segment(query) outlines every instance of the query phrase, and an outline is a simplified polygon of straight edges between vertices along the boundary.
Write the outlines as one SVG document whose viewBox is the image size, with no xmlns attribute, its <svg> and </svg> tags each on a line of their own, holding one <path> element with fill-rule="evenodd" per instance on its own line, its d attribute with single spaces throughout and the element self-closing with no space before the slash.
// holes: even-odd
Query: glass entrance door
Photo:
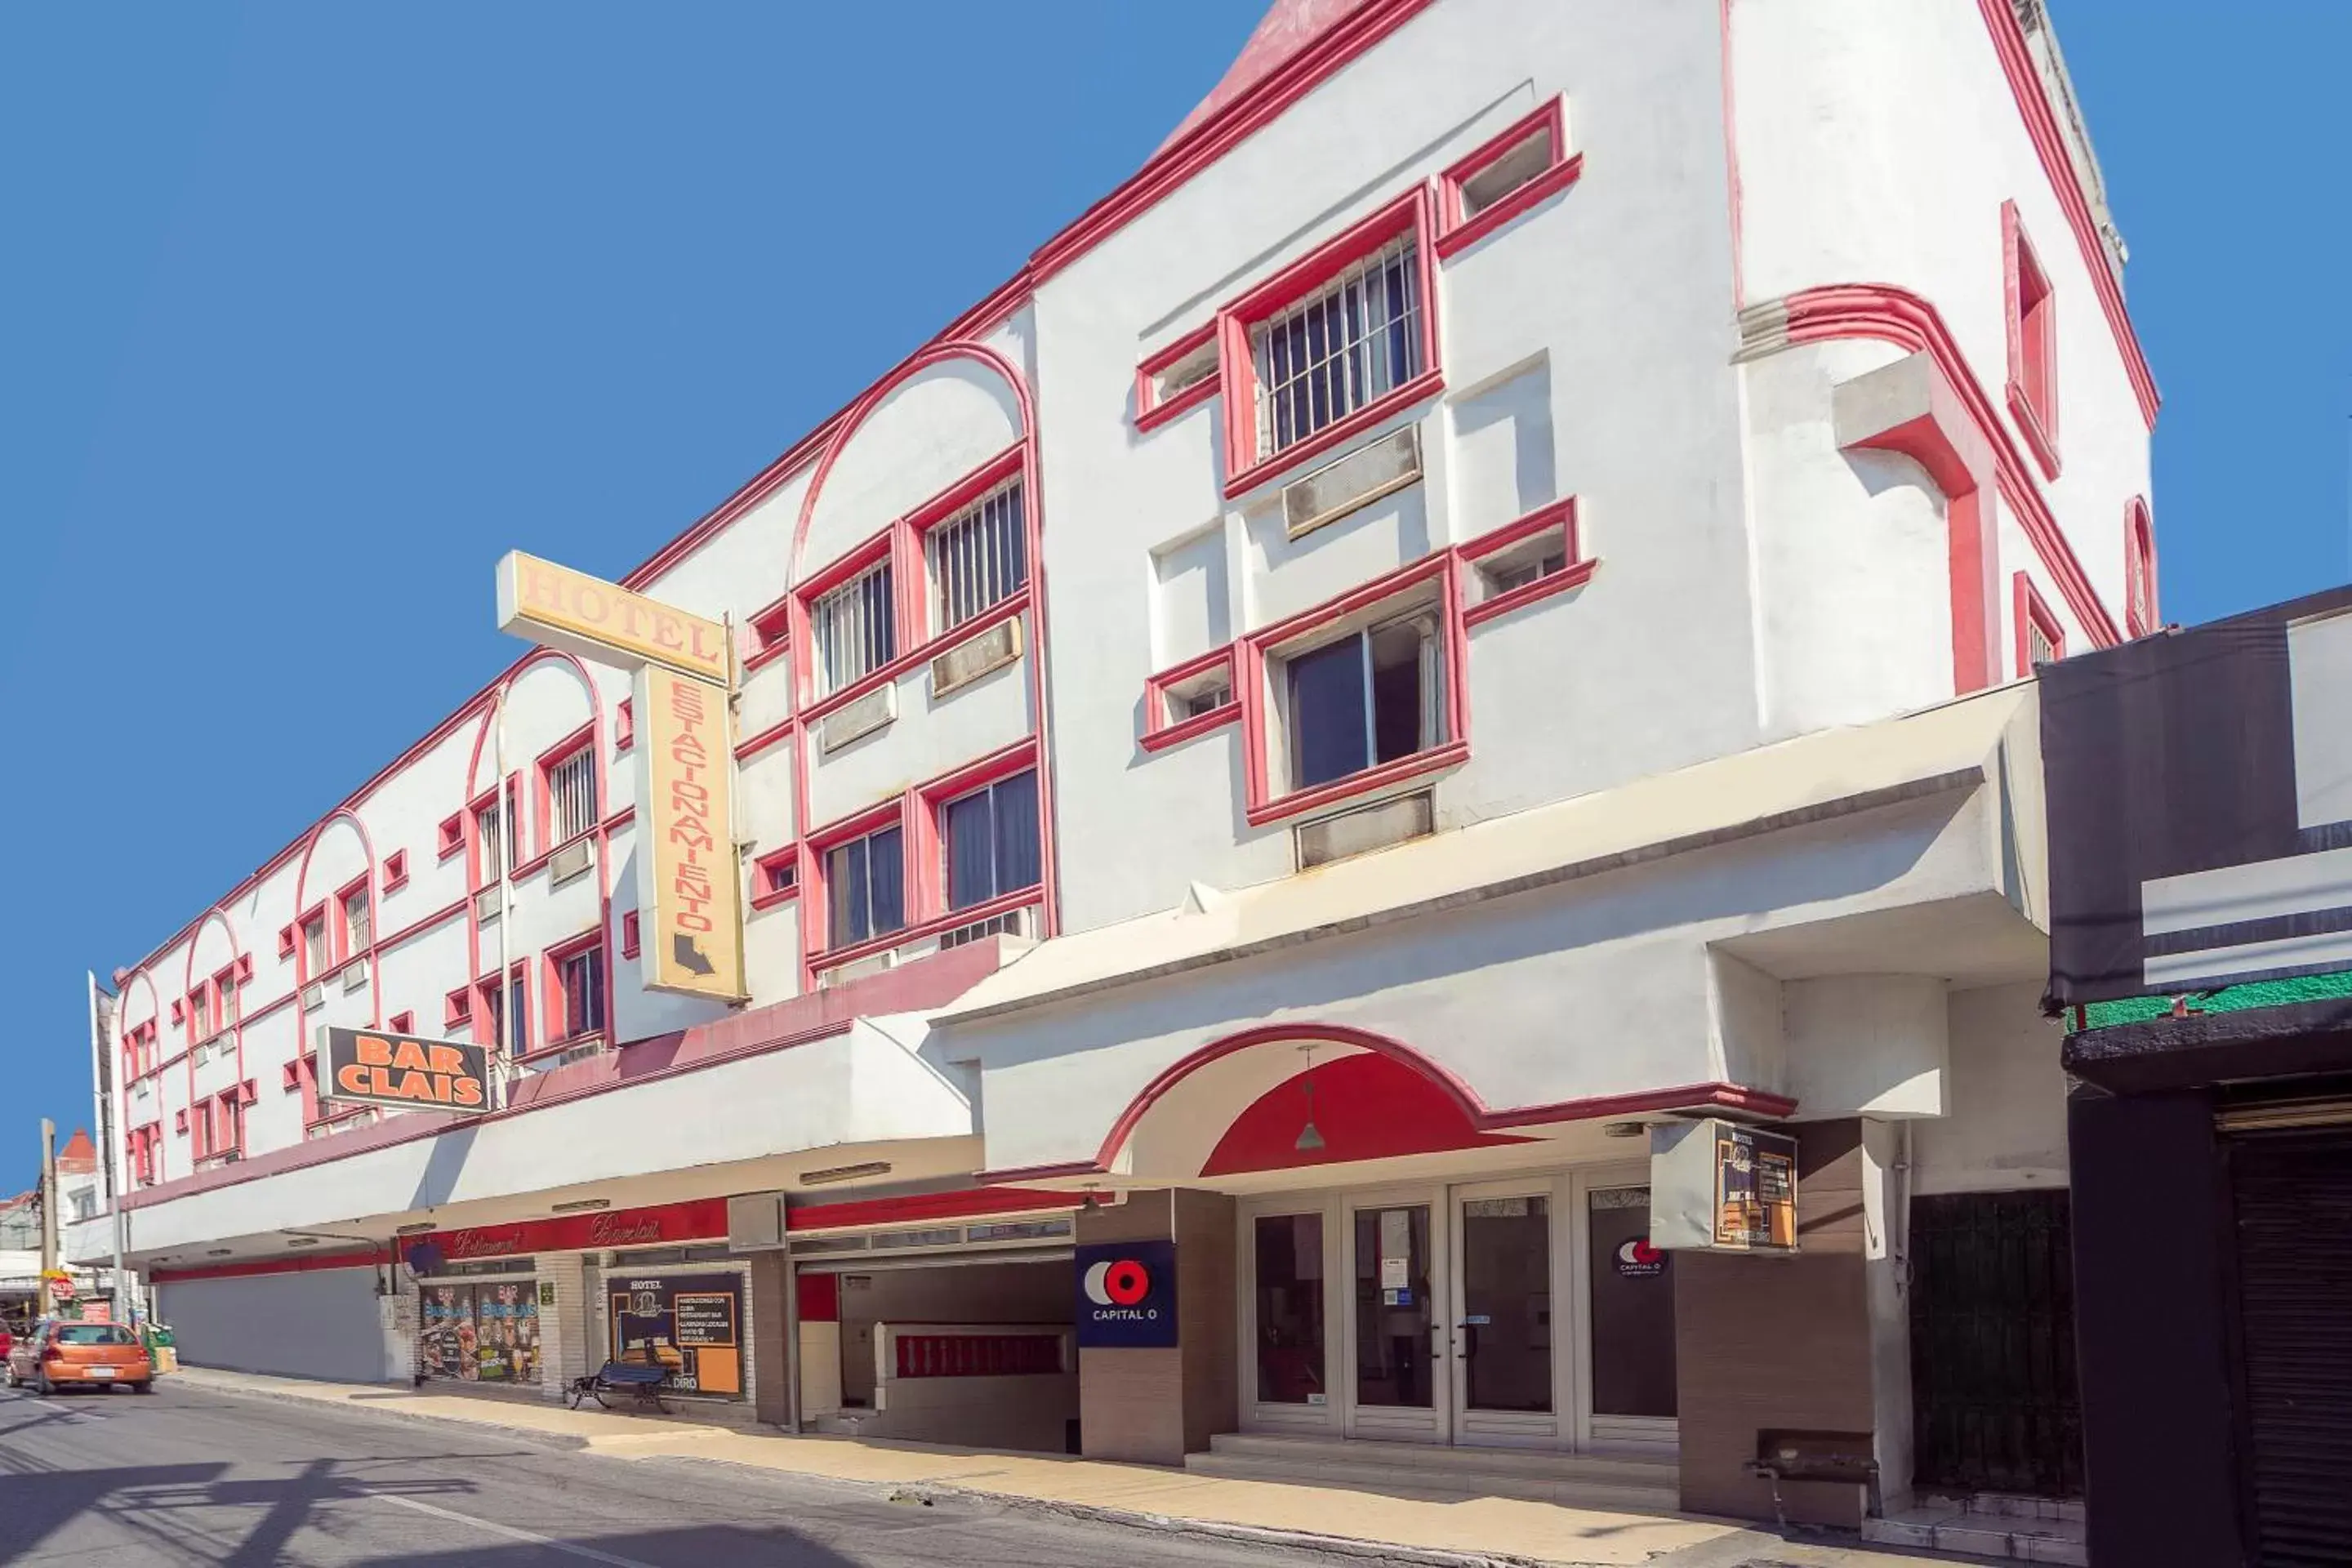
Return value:
<svg viewBox="0 0 2352 1568">
<path fill-rule="evenodd" d="M 1556 1447 L 1560 1436 L 1556 1390 L 1552 1183 L 1546 1181 L 1515 1189 L 1496 1185 L 1455 1188 L 1454 1240 L 1454 1437 L 1458 1443 Z"/>
<path fill-rule="evenodd" d="M 1409 1202 L 1366 1201 L 1349 1206 L 1349 1435 L 1426 1442 L 1448 1441 L 1450 1414 L 1447 1315 L 1439 1293 L 1443 1289 L 1444 1205 L 1433 1198 Z"/>
</svg>

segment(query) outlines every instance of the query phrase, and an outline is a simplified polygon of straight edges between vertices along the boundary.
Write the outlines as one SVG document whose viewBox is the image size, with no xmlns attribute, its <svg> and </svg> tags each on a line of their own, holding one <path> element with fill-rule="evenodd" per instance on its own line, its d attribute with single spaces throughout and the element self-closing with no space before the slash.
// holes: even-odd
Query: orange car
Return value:
<svg viewBox="0 0 2352 1568">
<path fill-rule="evenodd" d="M 127 1384 L 141 1394 L 152 1391 L 153 1367 L 143 1343 L 128 1327 L 120 1324 L 43 1320 L 27 1334 L 17 1337 L 5 1358 L 5 1381 L 10 1387 L 30 1385 L 44 1395 L 68 1386 Z"/>
</svg>

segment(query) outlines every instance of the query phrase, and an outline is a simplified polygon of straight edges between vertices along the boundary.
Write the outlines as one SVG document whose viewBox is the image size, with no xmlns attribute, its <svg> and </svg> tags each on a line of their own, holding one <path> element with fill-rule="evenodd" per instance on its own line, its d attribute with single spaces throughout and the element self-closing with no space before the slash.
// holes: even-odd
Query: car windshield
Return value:
<svg viewBox="0 0 2352 1568">
<path fill-rule="evenodd" d="M 128 1328 L 115 1324 L 87 1324 L 74 1323 L 59 1325 L 56 1334 L 57 1342 L 71 1345 L 112 1345 L 136 1343 Z"/>
</svg>

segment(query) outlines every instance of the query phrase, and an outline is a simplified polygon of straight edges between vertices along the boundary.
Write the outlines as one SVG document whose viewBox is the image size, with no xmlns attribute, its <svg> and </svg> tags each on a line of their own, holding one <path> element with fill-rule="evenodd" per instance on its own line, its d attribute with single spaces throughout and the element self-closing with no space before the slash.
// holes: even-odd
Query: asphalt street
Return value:
<svg viewBox="0 0 2352 1568">
<path fill-rule="evenodd" d="M 26 1391 L 0 1392 L 0 1563 L 109 1568 L 362 1564 L 475 1565 L 478 1568 L 707 1568 L 741 1564 L 792 1568 L 1222 1568 L 1328 1565 L 1365 1561 L 1074 1520 L 970 1500 L 898 1501 L 876 1489 L 681 1459 L 624 1460 L 569 1451 L 499 1433 L 202 1392 L 164 1379 L 152 1397 L 100 1392 L 37 1397 Z"/>
</svg>

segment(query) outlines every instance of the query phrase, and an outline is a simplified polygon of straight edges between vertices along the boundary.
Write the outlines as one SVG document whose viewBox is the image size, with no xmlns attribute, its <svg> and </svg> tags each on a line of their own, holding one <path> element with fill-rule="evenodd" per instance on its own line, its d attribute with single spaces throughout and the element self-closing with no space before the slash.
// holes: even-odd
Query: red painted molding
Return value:
<svg viewBox="0 0 2352 1568">
<path fill-rule="evenodd" d="M 1215 396 L 1222 387 L 1221 370 L 1213 370 L 1164 402 L 1157 401 L 1157 379 L 1160 373 L 1213 342 L 1216 329 L 1213 320 L 1180 338 L 1139 363 L 1136 374 L 1136 411 L 1133 423 L 1139 432 L 1153 431 L 1187 410 Z"/>
<path fill-rule="evenodd" d="M 1885 284 L 1847 284 L 1806 290 L 1785 298 L 1789 341 L 1793 343 L 1865 338 L 1890 342 L 1911 353 L 1928 352 L 1963 403 L 1979 437 L 1990 446 L 2000 494 L 2017 518 L 2053 582 L 2094 646 L 2109 646 L 2120 639 L 2117 626 L 2063 535 L 2023 456 L 1936 307 L 1909 290 Z"/>
<path fill-rule="evenodd" d="M 1444 389 L 1437 317 L 1433 197 L 1426 185 L 1412 189 L 1221 309 L 1217 317 L 1228 470 L 1223 493 L 1233 500 L 1325 452 L 1328 452 Z M 1422 369 L 1415 376 L 1321 429 L 1272 453 L 1257 451 L 1256 371 L 1250 336 L 1253 327 L 1316 291 L 1355 264 L 1407 233 L 1416 238 L 1415 285 L 1419 298 Z"/>
<path fill-rule="evenodd" d="M 807 1205 L 786 1210 L 785 1229 L 793 1237 L 823 1230 L 1022 1213 L 1071 1211 L 1081 1202 L 1077 1194 L 992 1185 L 950 1191 Z"/>
<path fill-rule="evenodd" d="M 2147 636 L 2163 624 L 2158 595 L 2158 562 L 2152 519 L 2146 497 L 2136 496 L 2126 502 L 2125 522 L 2126 631 L 2133 637 Z"/>
<path fill-rule="evenodd" d="M 1146 752 L 1157 752 L 1239 719 L 1241 715 L 1234 646 L 1229 642 L 1147 678 L 1145 699 L 1145 730 L 1139 742 Z M 1207 712 L 1171 721 L 1168 719 L 1168 693 L 1171 687 L 1223 666 L 1234 700 Z"/>
<path fill-rule="evenodd" d="M 152 1283 L 160 1284 L 362 1268 L 381 1268 L 394 1261 L 389 1248 L 365 1250 L 324 1254 L 306 1253 L 269 1258 L 202 1266 L 154 1268 L 149 1273 Z"/>
<path fill-rule="evenodd" d="M 408 1111 L 329 1139 L 271 1149 L 233 1164 L 146 1187 L 121 1198 L 126 1211 L 299 1170 L 465 1128 L 472 1129 L 584 1099 L 845 1035 L 860 1016 L 929 1010 L 944 1005 L 1000 967 L 1001 949 L 994 942 L 978 942 L 925 957 L 895 969 L 722 1017 L 688 1030 L 627 1043 L 595 1058 L 540 1074 L 514 1085 L 515 1099 L 499 1110 L 467 1120 L 436 1111 Z"/>
<path fill-rule="evenodd" d="M 790 739 L 798 728 L 801 721 L 796 718 L 788 718 L 737 744 L 734 753 L 739 762 L 746 761 Z"/>
<path fill-rule="evenodd" d="M 2059 475 L 2057 363 L 2054 287 L 2026 232 L 2015 201 L 2006 201 L 2001 210 L 2004 269 L 2004 323 L 2007 373 L 2005 396 L 2013 421 L 2045 478 L 2054 480 Z"/>
<path fill-rule="evenodd" d="M 2134 328 L 2105 242 L 2075 172 L 2074 164 L 2011 0 L 1978 0 L 1995 50 L 2039 158 L 2078 245 L 2147 426 L 2152 429 L 2162 401 Z"/>
<path fill-rule="evenodd" d="M 1469 565 L 1558 525 L 1563 528 L 1566 564 L 1563 569 L 1475 605 L 1465 605 L 1462 618 L 1465 629 L 1513 612 L 1533 603 L 1582 585 L 1591 578 L 1600 563 L 1583 553 L 1577 497 L 1569 497 L 1536 510 L 1462 544 L 1457 550 L 1463 561 Z"/>
<path fill-rule="evenodd" d="M 1592 1120 L 1667 1110 L 1727 1110 L 1781 1119 L 1795 1114 L 1798 1101 L 1769 1091 L 1720 1082 L 1677 1086 L 1515 1108 L 1489 1109 L 1463 1080 L 1412 1047 L 1391 1037 L 1348 1025 L 1300 1022 L 1255 1026 L 1228 1035 L 1195 1049 L 1155 1077 L 1118 1116 L 1092 1160 L 982 1173 L 981 1179 L 999 1185 L 1019 1180 L 1108 1174 L 1140 1121 L 1157 1102 L 1193 1072 L 1223 1058 L 1257 1046 L 1325 1044 L 1355 1047 L 1384 1056 L 1414 1070 L 1452 1103 L 1475 1130 L 1486 1132 L 1566 1121 Z"/>
<path fill-rule="evenodd" d="M 2013 574 L 2012 596 L 2014 672 L 2020 679 L 2032 676 L 2035 668 L 2032 654 L 2032 631 L 2040 629 L 2051 646 L 2056 658 L 2065 657 L 2065 636 L 2063 625 L 2036 591 L 2027 572 L 2020 571 Z"/>
<path fill-rule="evenodd" d="M 1570 154 L 1567 149 L 1566 98 L 1555 97 L 1485 142 L 1440 174 L 1438 180 L 1439 226 L 1433 241 L 1438 258 L 1449 258 L 1576 182 L 1582 171 L 1582 153 Z M 1464 217 L 1463 185 L 1537 132 L 1549 130 L 1552 159 L 1542 172 L 1473 216 Z"/>
</svg>

